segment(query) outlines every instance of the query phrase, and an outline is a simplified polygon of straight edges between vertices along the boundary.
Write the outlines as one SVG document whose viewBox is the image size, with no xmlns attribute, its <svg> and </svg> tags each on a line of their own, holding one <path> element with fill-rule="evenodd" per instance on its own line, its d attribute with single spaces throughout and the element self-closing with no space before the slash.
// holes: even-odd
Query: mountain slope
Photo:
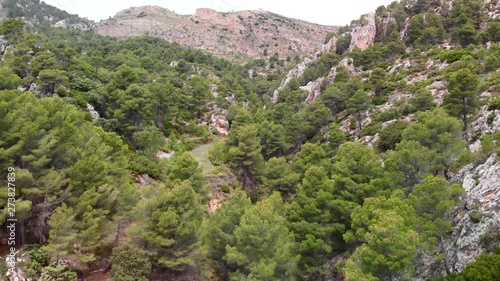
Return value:
<svg viewBox="0 0 500 281">
<path fill-rule="evenodd" d="M 81 30 L 92 30 L 95 25 L 93 21 L 86 19 L 59 9 L 53 6 L 47 4 L 43 1 L 35 0 L 1 0 L 0 3 L 1 8 L 0 11 L 0 21 L 9 18 L 17 18 L 26 21 L 30 26 L 37 27 L 49 27 L 47 26 L 60 27 L 77 28 Z"/>
<path fill-rule="evenodd" d="M 315 52 L 320 48 L 322 41 L 328 33 L 334 31 L 336 27 L 314 24 L 299 20 L 287 18 L 273 13 L 262 11 L 243 11 L 228 13 L 220 13 L 210 9 L 202 8 L 198 9 L 194 15 L 179 15 L 167 9 L 154 6 L 145 6 L 127 9 L 116 14 L 114 18 L 103 22 L 97 28 L 97 34 L 119 37 L 130 37 L 142 35 L 148 35 L 160 37 L 187 47 L 210 51 L 215 54 L 227 57 L 234 57 L 240 55 L 261 58 L 277 53 L 283 58 Z"/>
</svg>

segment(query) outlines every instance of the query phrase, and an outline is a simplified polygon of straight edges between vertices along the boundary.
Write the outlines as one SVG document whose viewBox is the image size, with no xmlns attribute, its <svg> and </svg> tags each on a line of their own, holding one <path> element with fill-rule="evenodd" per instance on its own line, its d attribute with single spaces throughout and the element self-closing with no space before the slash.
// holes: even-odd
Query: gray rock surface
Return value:
<svg viewBox="0 0 500 281">
<path fill-rule="evenodd" d="M 461 181 L 466 192 L 463 202 L 463 206 L 456 210 L 453 220 L 455 223 L 455 229 L 445 249 L 446 257 L 445 265 L 448 272 L 456 272 L 460 271 L 469 263 L 473 261 L 482 253 L 484 244 L 483 235 L 493 232 L 498 231 L 500 224 L 500 163 L 496 154 L 492 154 L 488 158 L 485 163 L 474 168 L 470 165 L 463 168 L 452 180 L 460 182 Z M 479 214 L 479 221 L 471 219 L 472 214 Z"/>
</svg>

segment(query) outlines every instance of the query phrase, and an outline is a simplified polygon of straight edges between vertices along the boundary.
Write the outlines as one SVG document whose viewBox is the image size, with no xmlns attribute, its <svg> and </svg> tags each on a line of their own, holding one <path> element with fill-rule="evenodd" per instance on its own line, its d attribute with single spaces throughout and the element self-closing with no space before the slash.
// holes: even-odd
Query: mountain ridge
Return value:
<svg viewBox="0 0 500 281">
<path fill-rule="evenodd" d="M 144 6 L 140 7 L 134 7 L 120 11 L 111 19 L 101 22 L 97 28 L 97 34 L 124 38 L 142 35 L 152 35 L 195 49 L 205 50 L 227 58 L 233 58 L 238 56 L 258 58 L 264 58 L 276 53 L 283 58 L 313 53 L 320 49 L 324 38 L 328 33 L 336 31 L 338 27 L 320 25 L 296 19 L 288 18 L 271 12 L 256 10 L 249 10 L 225 13 L 206 8 L 198 8 L 193 15 L 180 15 L 168 9 L 156 6 Z"/>
</svg>

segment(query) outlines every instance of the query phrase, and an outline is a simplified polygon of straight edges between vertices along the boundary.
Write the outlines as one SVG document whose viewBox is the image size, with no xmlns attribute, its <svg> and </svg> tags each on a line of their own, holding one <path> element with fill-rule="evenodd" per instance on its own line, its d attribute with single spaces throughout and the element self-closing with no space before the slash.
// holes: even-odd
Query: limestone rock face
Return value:
<svg viewBox="0 0 500 281">
<path fill-rule="evenodd" d="M 288 73 L 281 83 L 277 90 L 275 90 L 271 99 L 272 104 L 277 104 L 279 97 L 279 93 L 293 78 L 297 78 L 303 75 L 304 71 L 313 63 L 319 59 L 320 55 L 326 52 L 330 52 L 336 48 L 337 40 L 338 38 L 334 37 L 323 45 L 320 50 L 315 53 L 312 57 L 307 57 L 293 68 Z"/>
<path fill-rule="evenodd" d="M 472 165 L 467 166 L 458 173 L 453 180 L 460 182 L 461 180 L 466 193 L 462 207 L 457 210 L 454 218 L 455 228 L 451 239 L 447 245 L 446 250 L 447 255 L 445 264 L 447 267 L 447 271 L 454 272 L 460 271 L 465 267 L 467 263 L 474 261 L 482 252 L 483 240 L 483 235 L 497 232 L 500 228 L 500 163 L 496 154 L 492 154 L 484 163 L 474 168 Z"/>
<path fill-rule="evenodd" d="M 311 81 L 305 86 L 299 88 L 306 91 L 308 95 L 307 94 L 306 102 L 311 102 L 317 99 L 319 96 L 321 92 L 321 88 L 325 81 L 325 78 L 321 77 L 313 81 Z"/>
<path fill-rule="evenodd" d="M 434 81 L 431 85 L 427 86 L 426 87 L 427 90 L 431 91 L 431 92 L 435 99 L 434 101 L 439 104 L 442 104 L 444 96 L 444 95 L 448 93 L 447 86 L 447 81 L 443 80 L 436 80 L 438 81 Z"/>
<path fill-rule="evenodd" d="M 350 47 L 351 51 L 355 46 L 356 47 L 362 50 L 365 50 L 374 43 L 377 31 L 376 26 L 375 17 L 374 13 L 368 13 L 365 17 L 363 22 L 359 26 L 355 27 L 351 34 L 352 38 Z"/>
</svg>

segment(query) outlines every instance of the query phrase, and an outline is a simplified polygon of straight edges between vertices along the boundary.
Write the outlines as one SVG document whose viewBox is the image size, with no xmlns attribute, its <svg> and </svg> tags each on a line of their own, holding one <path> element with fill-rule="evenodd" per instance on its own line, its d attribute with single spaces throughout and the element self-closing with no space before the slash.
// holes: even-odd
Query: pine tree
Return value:
<svg viewBox="0 0 500 281">
<path fill-rule="evenodd" d="M 378 220 L 372 223 L 368 226 L 369 232 L 365 235 L 366 243 L 359 247 L 355 251 L 346 263 L 345 274 L 346 281 L 365 280 L 392 280 L 395 278 L 411 279 L 414 272 L 413 264 L 417 253 L 415 241 L 418 241 L 418 236 L 416 232 L 405 226 L 403 218 L 394 211 L 388 211 L 381 214 Z"/>
<path fill-rule="evenodd" d="M 240 224 L 234 231 L 234 236 L 236 241 L 234 246 L 227 246 L 225 259 L 230 264 L 235 266 L 238 269 L 230 274 L 230 280 L 295 280 L 297 261 L 298 256 L 295 253 L 293 238 L 286 226 L 285 207 L 279 193 L 275 193 L 269 197 L 259 202 L 254 206 L 248 209 L 242 217 Z"/>
<path fill-rule="evenodd" d="M 445 95 L 443 102 L 444 107 L 450 115 L 461 119 L 463 123 L 463 128 L 467 141 L 468 137 L 467 133 L 468 129 L 468 121 L 469 115 L 475 112 L 479 106 L 478 99 L 476 92 L 479 82 L 477 75 L 471 72 L 467 67 L 459 70 L 451 75 L 448 86 L 449 94 Z"/>
<path fill-rule="evenodd" d="M 239 180 L 243 187 L 251 196 L 255 196 L 255 186 L 261 175 L 264 163 L 263 157 L 261 153 L 261 149 L 260 140 L 258 136 L 258 131 L 256 125 L 250 125 L 246 126 L 243 126 L 236 129 L 233 128 L 230 133 L 229 139 L 235 141 L 230 145 L 228 153 L 228 158 L 232 168 L 235 170 Z"/>
<path fill-rule="evenodd" d="M 303 276 L 308 277 L 305 279 L 317 279 L 322 272 L 322 266 L 326 260 L 331 255 L 336 243 L 339 244 L 341 240 L 340 235 L 344 230 L 344 225 L 339 222 L 340 215 L 337 204 L 333 194 L 334 184 L 328 177 L 323 167 L 313 166 L 306 172 L 301 184 L 298 188 L 297 194 L 292 202 L 287 207 L 287 213 L 290 226 L 295 238 L 301 258 L 299 264 Z"/>
<path fill-rule="evenodd" d="M 361 130 L 362 128 L 362 123 L 361 123 L 363 115 L 363 112 L 371 108 L 372 106 L 371 99 L 369 95 L 364 91 L 362 90 L 358 90 L 347 102 L 346 107 L 349 113 L 356 114 L 357 119 L 358 123 L 358 129 Z"/>
<path fill-rule="evenodd" d="M 74 243 L 77 237 L 75 226 L 75 215 L 72 208 L 68 207 L 63 203 L 50 217 L 50 219 L 48 223 L 50 227 L 49 238 L 47 247 L 47 251 L 52 259 L 56 260 L 65 259 L 70 259 L 74 258 L 74 249 L 72 249 Z"/>
<path fill-rule="evenodd" d="M 225 277 L 233 268 L 223 258 L 226 254 L 226 246 L 234 246 L 236 243 L 236 239 L 234 235 L 234 231 L 240 224 L 241 218 L 246 211 L 251 206 L 251 202 L 244 191 L 238 190 L 230 195 L 219 209 L 203 222 L 200 239 L 202 246 L 208 257 L 215 265 L 218 270 L 218 273 Z"/>
<path fill-rule="evenodd" d="M 146 190 L 146 199 L 138 205 L 137 213 L 139 224 L 133 229 L 133 233 L 152 255 L 154 262 L 154 266 L 176 272 L 181 272 L 195 265 L 195 261 L 198 247 L 197 243 L 198 237 L 197 230 L 202 218 L 203 208 L 198 198 L 189 181 L 181 182 L 177 180 L 168 189 L 164 186 L 153 186 Z"/>
<path fill-rule="evenodd" d="M 264 170 L 263 179 L 263 184 L 272 191 L 280 192 L 284 199 L 290 198 L 290 196 L 295 192 L 296 186 L 300 179 L 300 175 L 294 172 L 284 157 L 276 158 L 273 157 L 267 162 Z"/>
<path fill-rule="evenodd" d="M 206 187 L 205 187 L 203 171 L 198 162 L 190 152 L 184 152 L 173 159 L 173 162 L 169 170 L 169 179 L 172 180 L 178 179 L 182 181 L 186 180 L 190 181 L 192 186 L 196 193 L 206 199 L 208 195 Z"/>
</svg>

